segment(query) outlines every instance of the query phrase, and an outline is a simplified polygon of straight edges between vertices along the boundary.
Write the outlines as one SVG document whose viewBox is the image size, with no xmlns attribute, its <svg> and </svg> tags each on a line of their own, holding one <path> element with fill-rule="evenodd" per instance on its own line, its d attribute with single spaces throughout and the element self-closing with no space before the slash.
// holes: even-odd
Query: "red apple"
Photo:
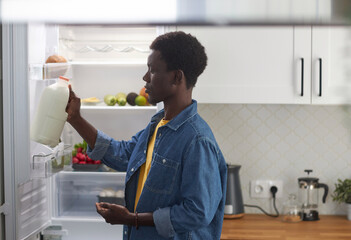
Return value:
<svg viewBox="0 0 351 240">
<path fill-rule="evenodd" d="M 86 159 L 85 155 L 81 153 L 77 153 L 76 157 L 80 160 L 78 161 L 85 161 Z"/>
<path fill-rule="evenodd" d="M 72 162 L 74 164 L 75 164 L 79 163 L 79 159 L 77 157 L 73 157 Z"/>
</svg>

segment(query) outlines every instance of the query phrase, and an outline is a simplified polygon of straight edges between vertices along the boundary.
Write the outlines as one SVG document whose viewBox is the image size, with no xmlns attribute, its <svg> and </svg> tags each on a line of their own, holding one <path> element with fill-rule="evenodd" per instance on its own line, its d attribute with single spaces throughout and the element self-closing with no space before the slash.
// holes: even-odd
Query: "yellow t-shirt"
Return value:
<svg viewBox="0 0 351 240">
<path fill-rule="evenodd" d="M 137 190 L 135 199 L 135 203 L 134 212 L 135 210 L 137 205 L 143 188 L 149 172 L 151 167 L 152 158 L 155 141 L 157 133 L 159 127 L 163 126 L 169 122 L 169 120 L 166 120 L 162 119 L 158 124 L 148 144 L 147 154 L 146 158 L 146 162 L 140 167 L 140 172 L 138 182 Z"/>
</svg>

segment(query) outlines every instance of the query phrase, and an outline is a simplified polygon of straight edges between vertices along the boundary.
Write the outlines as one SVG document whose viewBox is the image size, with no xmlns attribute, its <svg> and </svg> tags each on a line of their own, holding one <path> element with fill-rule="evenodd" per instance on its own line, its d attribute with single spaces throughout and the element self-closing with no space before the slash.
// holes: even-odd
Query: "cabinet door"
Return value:
<svg viewBox="0 0 351 240">
<path fill-rule="evenodd" d="M 310 103 L 310 83 L 304 80 L 310 79 L 310 42 L 311 40 L 310 27 L 303 27 L 295 28 L 291 26 L 285 27 L 278 27 L 273 27 L 180 27 L 177 29 L 195 35 L 206 49 L 208 57 L 208 65 L 204 72 L 199 78 L 193 93 L 193 98 L 198 100 L 201 103 Z"/>
<path fill-rule="evenodd" d="M 317 104 L 347 104 L 351 103 L 351 28 L 343 26 L 334 27 L 319 27 L 312 27 L 312 103 Z"/>
</svg>

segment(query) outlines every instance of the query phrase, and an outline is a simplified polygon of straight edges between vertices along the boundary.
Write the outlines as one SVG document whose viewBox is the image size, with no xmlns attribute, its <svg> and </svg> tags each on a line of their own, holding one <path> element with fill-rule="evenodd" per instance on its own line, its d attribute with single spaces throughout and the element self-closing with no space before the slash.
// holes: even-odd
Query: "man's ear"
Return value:
<svg viewBox="0 0 351 240">
<path fill-rule="evenodd" d="M 184 78 L 185 81 L 185 77 L 184 74 L 182 70 L 176 70 L 175 72 L 173 84 L 177 84 L 177 85 L 181 83 Z"/>
</svg>

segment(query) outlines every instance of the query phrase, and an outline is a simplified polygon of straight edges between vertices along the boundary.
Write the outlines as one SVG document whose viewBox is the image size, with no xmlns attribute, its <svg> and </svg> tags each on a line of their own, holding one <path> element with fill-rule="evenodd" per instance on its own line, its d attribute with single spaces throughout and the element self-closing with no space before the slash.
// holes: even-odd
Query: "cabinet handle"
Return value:
<svg viewBox="0 0 351 240">
<path fill-rule="evenodd" d="M 323 59 L 319 58 L 319 97 L 323 96 L 322 95 L 322 60 Z"/>
<path fill-rule="evenodd" d="M 301 58 L 301 97 L 305 96 L 304 95 L 304 58 Z"/>
</svg>

